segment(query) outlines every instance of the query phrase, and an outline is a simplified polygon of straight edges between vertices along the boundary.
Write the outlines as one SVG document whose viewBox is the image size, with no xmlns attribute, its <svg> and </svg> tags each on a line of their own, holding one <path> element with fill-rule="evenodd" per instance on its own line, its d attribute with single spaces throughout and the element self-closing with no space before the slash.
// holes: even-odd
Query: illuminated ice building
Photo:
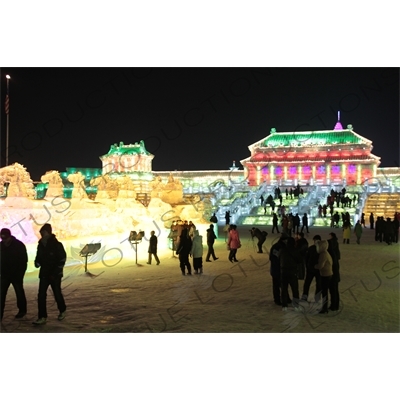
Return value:
<svg viewBox="0 0 400 400">
<path fill-rule="evenodd" d="M 261 195 L 265 199 L 270 195 L 275 196 L 275 190 L 278 186 L 282 193 L 286 213 L 308 214 L 311 225 L 330 225 L 330 218 L 319 218 L 317 207 L 324 204 L 331 191 L 342 191 L 343 187 L 352 200 L 356 194 L 357 201 L 350 207 L 335 207 L 335 211 L 350 213 L 355 221 L 364 212 L 367 216 L 371 211 L 378 215 L 393 216 L 394 212 L 400 210 L 400 168 L 379 168 L 380 158 L 372 153 L 372 142 L 354 131 L 352 124 L 343 129 L 339 116 L 333 130 L 292 132 L 278 132 L 272 127 L 268 136 L 248 146 L 251 155 L 239 162 L 243 169 L 234 164 L 227 170 L 178 171 L 152 171 L 153 155 L 146 150 L 144 141 L 126 145 L 122 142 L 111 145 L 109 152 L 101 157 L 102 169 L 70 168 L 60 174 L 63 182 L 63 194 L 65 198 L 72 198 L 73 185 L 68 177 L 72 174 L 82 173 L 81 180 L 90 199 L 114 199 L 129 198 L 137 200 L 147 207 L 152 198 L 159 198 L 175 207 L 181 204 L 202 204 L 204 219 L 208 220 L 212 212 L 216 212 L 220 222 L 224 222 L 225 211 L 231 211 L 231 222 L 239 224 L 272 224 L 272 210 L 270 205 L 261 206 Z M 304 192 L 298 197 L 284 195 L 286 190 L 299 186 Z M 36 185 L 37 198 L 43 198 L 49 184 Z M 277 206 L 280 200 L 274 199 Z"/>
<path fill-rule="evenodd" d="M 350 206 L 342 207 L 341 203 L 333 208 L 336 213 L 349 212 L 355 222 L 363 211 L 367 217 L 372 212 L 377 216 L 393 216 L 395 212 L 400 211 L 400 168 L 379 168 L 380 158 L 372 153 L 372 142 L 354 131 L 352 125 L 343 128 L 339 118 L 333 130 L 293 132 L 278 132 L 273 127 L 269 135 L 257 142 L 249 145 L 250 156 L 240 162 L 244 170 L 239 170 L 234 163 L 229 171 L 220 171 L 174 172 L 175 176 L 183 182 L 186 193 L 202 192 L 206 195 L 212 195 L 214 207 L 220 220 L 224 221 L 225 211 L 230 211 L 234 222 L 245 225 L 272 224 L 272 211 L 270 205 L 261 206 L 261 196 L 265 199 L 270 195 L 275 196 L 275 190 L 278 186 L 282 193 L 286 213 L 297 213 L 301 216 L 307 213 L 311 224 L 329 226 L 331 222 L 329 210 L 326 217 L 319 218 L 318 205 L 325 205 L 331 191 L 341 192 L 345 187 L 347 196 L 353 200 Z M 298 197 L 290 196 L 286 197 L 285 190 L 293 190 L 299 185 L 304 193 Z M 156 173 L 161 176 L 169 173 Z M 275 199 L 275 203 L 279 205 L 279 200 Z"/>
<path fill-rule="evenodd" d="M 196 226 L 206 227 L 215 211 L 220 225 L 225 225 L 225 212 L 230 211 L 230 222 L 239 225 L 272 225 L 272 204 L 264 204 L 268 198 L 275 203 L 274 212 L 303 216 L 306 212 L 310 225 L 331 225 L 329 210 L 325 217 L 320 215 L 319 206 L 326 204 L 329 194 L 343 192 L 352 200 L 350 204 L 335 204 L 334 211 L 340 213 L 349 212 L 354 223 L 364 212 L 367 220 L 371 211 L 377 216 L 391 217 L 400 210 L 400 168 L 379 168 L 380 158 L 372 153 L 372 142 L 354 131 L 350 124 L 344 129 L 339 120 L 332 130 L 295 132 L 281 132 L 271 129 L 268 136 L 248 146 L 251 155 L 225 170 L 182 171 L 153 171 L 152 164 L 154 156 L 146 150 L 144 142 L 129 144 L 112 144 L 107 154 L 100 156 L 102 168 L 67 168 L 66 172 L 48 171 L 41 178 L 41 182 L 33 182 L 25 167 L 17 163 L 0 169 L 0 224 L 12 228 L 18 225 L 24 243 L 36 243 L 41 222 L 51 222 L 60 239 L 81 241 L 76 246 L 98 240 L 106 235 L 108 245 L 126 246 L 126 234 L 134 229 L 159 230 L 165 237 L 165 245 L 172 221 L 180 219 L 194 222 Z M 281 204 L 275 193 L 278 187 L 281 192 L 283 209 L 277 207 Z M 301 194 L 296 197 L 295 188 Z M 71 255 L 75 251 L 71 243 Z"/>
</svg>

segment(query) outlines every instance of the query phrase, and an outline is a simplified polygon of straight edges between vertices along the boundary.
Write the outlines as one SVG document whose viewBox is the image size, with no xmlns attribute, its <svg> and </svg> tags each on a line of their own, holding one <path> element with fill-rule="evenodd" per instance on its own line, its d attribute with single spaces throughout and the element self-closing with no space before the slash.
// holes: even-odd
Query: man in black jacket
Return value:
<svg viewBox="0 0 400 400">
<path fill-rule="evenodd" d="M 39 276 L 38 307 L 38 319 L 32 323 L 36 325 L 41 325 L 47 323 L 47 310 L 46 306 L 47 290 L 50 285 L 59 311 L 58 320 L 62 321 L 65 317 L 66 306 L 61 289 L 61 283 L 63 275 L 63 270 L 66 260 L 66 253 L 63 246 L 52 232 L 52 228 L 50 224 L 44 224 L 40 230 L 41 238 L 38 243 L 37 252 L 35 260 L 35 267 L 40 269 Z"/>
<path fill-rule="evenodd" d="M 211 228 L 207 229 L 207 240 L 208 250 L 206 258 L 206 262 L 211 262 L 210 257 L 213 257 L 214 261 L 218 259 L 218 257 L 216 257 L 215 252 L 213 247 L 216 237 L 214 230 L 214 225 L 210 223 L 210 227 Z"/>
<path fill-rule="evenodd" d="M 280 262 L 279 257 L 281 249 L 284 244 L 283 238 L 280 238 L 277 242 L 273 244 L 271 248 L 269 253 L 270 267 L 270 274 L 272 278 L 273 293 L 274 301 L 275 305 L 282 305 L 281 299 L 281 275 Z"/>
<path fill-rule="evenodd" d="M 185 276 L 185 266 L 187 269 L 187 275 L 191 275 L 191 265 L 189 259 L 189 255 L 191 251 L 192 247 L 192 241 L 189 235 L 188 234 L 188 230 L 184 227 L 181 234 L 178 248 L 176 252 L 179 255 L 180 267 L 183 276 L 184 274 Z"/>
<path fill-rule="evenodd" d="M 340 272 L 339 271 L 340 267 L 339 263 L 341 255 L 340 254 L 339 245 L 337 237 L 335 233 L 331 231 L 328 241 L 328 252 L 332 259 L 332 269 L 333 275 L 329 282 L 329 290 L 330 294 L 331 302 L 329 309 L 332 311 L 338 311 L 339 309 L 340 296 L 339 293 Z"/>
<path fill-rule="evenodd" d="M 316 303 L 320 299 L 322 287 L 321 286 L 321 282 L 319 270 L 314 268 L 318 262 L 319 254 L 317 253 L 316 244 L 317 241 L 321 240 L 321 236 L 316 234 L 313 238 L 314 244 L 308 248 L 306 255 L 306 274 L 303 289 L 302 300 L 307 301 L 310 287 L 312 281 L 315 277 L 316 282 L 315 299 Z"/>
<path fill-rule="evenodd" d="M 3 317 L 6 298 L 9 286 L 12 285 L 16 295 L 19 312 L 16 314 L 15 318 L 19 319 L 25 316 L 27 312 L 27 303 L 23 285 L 23 281 L 27 266 L 28 257 L 25 245 L 20 241 L 11 235 L 11 231 L 4 227 L 0 232 L 1 241 L 0 248 L 0 259 L 1 293 L 1 320 Z"/>
<path fill-rule="evenodd" d="M 297 272 L 297 265 L 302 262 L 302 257 L 300 252 L 295 247 L 295 242 L 294 238 L 290 237 L 286 239 L 286 244 L 283 244 L 280 250 L 279 256 L 281 271 L 281 283 L 282 305 L 283 311 L 286 311 L 289 302 L 288 287 L 290 285 L 292 292 L 293 298 L 292 303 L 296 311 L 298 310 L 299 302 L 299 294 Z"/>
</svg>

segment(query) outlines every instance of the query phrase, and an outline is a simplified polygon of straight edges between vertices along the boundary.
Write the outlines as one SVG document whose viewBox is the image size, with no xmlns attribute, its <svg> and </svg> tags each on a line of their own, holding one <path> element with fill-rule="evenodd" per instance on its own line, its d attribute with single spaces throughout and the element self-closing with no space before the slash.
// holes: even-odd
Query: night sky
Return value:
<svg viewBox="0 0 400 400">
<path fill-rule="evenodd" d="M 6 89 L 6 74 L 10 74 L 10 134 L 9 164 L 16 162 L 23 164 L 29 171 L 33 180 L 38 180 L 48 170 L 65 171 L 67 167 L 101 168 L 100 156 L 106 154 L 112 144 L 122 142 L 129 144 L 144 140 L 147 150 L 154 154 L 153 171 L 225 169 L 250 155 L 247 146 L 267 136 L 273 126 L 279 132 L 285 132 L 332 129 L 337 121 L 337 111 L 341 112 L 342 125 L 352 124 L 354 131 L 373 141 L 373 153 L 381 158 L 381 166 L 399 166 L 399 68 L 142 68 L 1 68 L 1 166 L 5 165 L 6 118 L 4 108 Z"/>
</svg>

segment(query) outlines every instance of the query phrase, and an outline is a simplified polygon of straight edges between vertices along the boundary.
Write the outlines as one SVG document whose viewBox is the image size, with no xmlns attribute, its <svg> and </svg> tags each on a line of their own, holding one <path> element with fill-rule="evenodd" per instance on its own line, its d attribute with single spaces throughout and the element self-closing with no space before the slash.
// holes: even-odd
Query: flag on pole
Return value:
<svg viewBox="0 0 400 400">
<path fill-rule="evenodd" d="M 5 100 L 5 113 L 8 114 L 9 114 L 9 97 L 7 93 Z"/>
</svg>

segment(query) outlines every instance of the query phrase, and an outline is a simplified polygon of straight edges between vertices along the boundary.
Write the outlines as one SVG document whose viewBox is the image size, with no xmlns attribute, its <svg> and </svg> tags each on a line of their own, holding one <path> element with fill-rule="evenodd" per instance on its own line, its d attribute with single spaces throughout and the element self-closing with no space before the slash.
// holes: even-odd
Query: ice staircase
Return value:
<svg viewBox="0 0 400 400">
<path fill-rule="evenodd" d="M 272 225 L 273 214 L 271 208 L 268 204 L 265 211 L 263 206 L 260 206 L 260 202 L 258 198 L 258 205 L 253 206 L 250 210 L 248 215 L 241 215 L 238 219 L 236 223 L 239 225 Z M 285 213 L 287 214 L 297 207 L 299 199 L 297 198 L 290 199 L 289 196 L 286 200 L 286 196 L 287 195 L 283 194 L 283 199 L 282 204 L 286 209 Z M 279 205 L 279 200 L 275 199 L 276 206 L 275 207 L 275 211 L 277 214 L 277 205 Z M 271 193 L 267 193 L 267 197 L 268 195 Z"/>
<path fill-rule="evenodd" d="M 400 212 L 400 193 L 376 193 L 367 197 L 367 199 L 363 211 L 365 213 L 365 217 L 369 222 L 369 216 L 371 212 L 375 215 L 375 221 L 377 216 L 382 216 L 386 218 L 389 217 L 393 219 L 395 212 Z"/>
</svg>

